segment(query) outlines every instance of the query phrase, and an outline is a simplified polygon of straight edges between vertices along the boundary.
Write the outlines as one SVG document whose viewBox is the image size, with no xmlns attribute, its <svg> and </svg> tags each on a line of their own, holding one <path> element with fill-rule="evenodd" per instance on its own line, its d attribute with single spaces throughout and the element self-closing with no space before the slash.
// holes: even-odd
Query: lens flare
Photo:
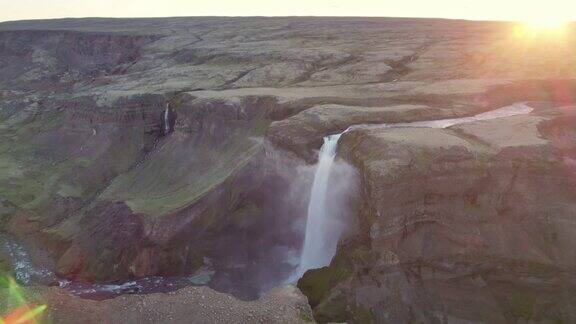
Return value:
<svg viewBox="0 0 576 324">
<path fill-rule="evenodd" d="M 4 300 L 4 304 L 8 307 L 8 314 L 0 313 L 0 324 L 34 324 L 38 323 L 37 318 L 47 309 L 47 305 L 40 305 L 30 306 L 27 302 L 21 289 L 17 282 L 11 277 L 0 277 L 0 294 L 2 294 L 2 300 Z"/>
</svg>

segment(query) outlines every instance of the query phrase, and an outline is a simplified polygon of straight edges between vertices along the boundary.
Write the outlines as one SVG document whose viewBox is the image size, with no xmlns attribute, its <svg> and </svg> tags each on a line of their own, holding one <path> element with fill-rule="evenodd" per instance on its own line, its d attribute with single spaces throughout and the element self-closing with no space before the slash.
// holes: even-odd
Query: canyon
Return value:
<svg viewBox="0 0 576 324">
<path fill-rule="evenodd" d="M 143 322 L 204 322 L 329 323 L 573 322 L 576 318 L 576 254 L 576 127 L 576 43 L 571 25 L 564 36 L 524 38 L 514 34 L 514 23 L 401 18 L 242 18 L 192 17 L 152 19 L 63 19 L 0 23 L 0 236 L 0 272 L 16 277 L 28 300 L 48 305 L 44 318 L 60 323 Z M 3 296 L 0 305 L 10 304 Z"/>
</svg>

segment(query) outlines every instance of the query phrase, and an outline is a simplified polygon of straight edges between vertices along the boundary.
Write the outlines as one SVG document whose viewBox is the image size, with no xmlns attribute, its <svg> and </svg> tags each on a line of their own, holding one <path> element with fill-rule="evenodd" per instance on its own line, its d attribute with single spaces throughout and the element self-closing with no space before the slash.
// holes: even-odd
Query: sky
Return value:
<svg viewBox="0 0 576 324">
<path fill-rule="evenodd" d="M 181 16 L 372 16 L 399 17 L 427 17 L 484 20 L 529 20 L 545 18 L 547 20 L 576 20 L 576 0 L 548 0 L 544 1 L 534 0 L 0 0 L 0 21 L 76 17 L 158 17 Z"/>
</svg>

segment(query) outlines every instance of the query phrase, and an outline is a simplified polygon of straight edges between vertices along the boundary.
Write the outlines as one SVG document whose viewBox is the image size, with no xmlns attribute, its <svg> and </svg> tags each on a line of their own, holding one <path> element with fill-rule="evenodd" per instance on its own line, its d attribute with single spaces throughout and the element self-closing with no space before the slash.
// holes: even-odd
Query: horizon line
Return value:
<svg viewBox="0 0 576 324">
<path fill-rule="evenodd" d="M 10 20 L 0 20 L 0 24 L 8 23 L 25 22 L 51 21 L 62 20 L 77 20 L 100 19 L 135 19 L 169 19 L 202 18 L 354 18 L 377 19 L 409 19 L 432 20 L 446 20 L 457 21 L 480 22 L 509 23 L 514 23 L 523 22 L 523 20 L 517 19 L 505 20 L 485 18 L 466 18 L 444 17 L 425 17 L 403 16 L 357 16 L 353 15 L 347 16 L 334 15 L 330 16 L 318 15 L 203 15 L 199 16 L 135 16 L 131 17 L 121 16 L 108 17 L 98 16 L 68 17 L 34 18 Z M 576 20 L 569 20 L 565 23 L 576 23 Z"/>
</svg>

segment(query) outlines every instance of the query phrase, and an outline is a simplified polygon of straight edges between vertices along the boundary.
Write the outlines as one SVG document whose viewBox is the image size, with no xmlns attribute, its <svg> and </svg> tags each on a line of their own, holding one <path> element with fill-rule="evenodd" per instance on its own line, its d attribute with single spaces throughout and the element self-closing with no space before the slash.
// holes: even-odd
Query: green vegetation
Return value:
<svg viewBox="0 0 576 324">
<path fill-rule="evenodd" d="M 508 302 L 509 310 L 511 314 L 516 320 L 523 319 L 528 321 L 532 318 L 534 309 L 535 301 L 533 297 L 525 295 L 513 295 L 508 298 Z"/>
<path fill-rule="evenodd" d="M 320 304 L 333 287 L 334 287 L 339 283 L 347 279 L 351 273 L 351 268 L 343 258 L 336 256 L 333 261 L 329 266 L 318 269 L 313 269 L 306 272 L 298 282 L 298 286 L 307 297 L 310 304 L 313 308 Z"/>
<path fill-rule="evenodd" d="M 250 225 L 253 224 L 254 220 L 260 218 L 262 215 L 262 210 L 255 204 L 249 201 L 248 203 L 240 207 L 234 211 L 234 216 L 231 220 L 232 223 L 239 228 L 244 229 L 249 228 Z"/>
<path fill-rule="evenodd" d="M 325 300 L 314 309 L 315 320 L 320 323 L 326 323 L 330 322 L 339 323 L 347 323 L 370 324 L 374 323 L 374 319 L 371 312 L 369 310 L 346 299 L 343 293 L 337 293 Z"/>
<path fill-rule="evenodd" d="M 191 204 L 215 188 L 248 163 L 254 155 L 262 149 L 261 143 L 249 137 L 261 135 L 270 123 L 265 120 L 254 122 L 253 127 L 246 133 L 236 134 L 220 146 L 212 147 L 205 143 L 197 144 L 191 139 L 184 140 L 174 137 L 167 138 L 146 161 L 129 172 L 117 177 L 103 194 L 102 198 L 126 201 L 132 210 L 152 217 L 156 217 Z"/>
<path fill-rule="evenodd" d="M 367 309 L 358 305 L 354 304 L 351 307 L 351 312 L 353 320 L 354 318 L 354 323 L 370 324 L 374 323 L 374 319 L 371 312 Z"/>
<path fill-rule="evenodd" d="M 313 323 L 315 322 L 313 317 L 307 312 L 303 310 L 300 310 L 299 312 L 299 316 L 302 321 L 304 322 L 308 322 Z"/>
<path fill-rule="evenodd" d="M 298 286 L 308 298 L 309 302 L 312 307 L 319 305 L 322 300 L 330 290 L 332 288 L 338 283 L 347 278 L 350 273 L 348 269 L 341 267 L 330 266 L 322 268 L 309 270 L 304 275 L 298 282 Z"/>
<path fill-rule="evenodd" d="M 158 216 L 185 206 L 195 201 L 214 188 L 247 163 L 253 155 L 259 151 L 261 145 L 246 141 L 231 143 L 222 149 L 215 151 L 200 147 L 192 146 L 185 142 L 180 142 L 176 139 L 170 139 L 141 166 L 117 178 L 101 197 L 109 199 L 124 200 L 135 212 L 143 213 L 152 217 Z"/>
<path fill-rule="evenodd" d="M 351 318 L 349 310 L 349 305 L 345 298 L 340 294 L 329 298 L 325 300 L 314 308 L 314 315 L 317 322 L 322 323 L 333 322 L 337 323 L 341 323 L 348 322 Z"/>
<path fill-rule="evenodd" d="M 30 117 L 25 108 L 20 114 L 0 123 L 0 197 L 8 204 L 26 211 L 29 216 L 42 219 L 59 212 L 59 208 L 54 208 L 54 202 L 62 198 L 72 197 L 81 202 L 89 202 L 96 193 L 108 185 L 109 179 L 129 169 L 139 158 L 148 138 L 137 128 L 109 128 L 102 132 L 101 136 L 96 136 L 96 131 L 89 125 L 84 126 L 68 123 L 63 116 L 48 112 Z"/>
</svg>

